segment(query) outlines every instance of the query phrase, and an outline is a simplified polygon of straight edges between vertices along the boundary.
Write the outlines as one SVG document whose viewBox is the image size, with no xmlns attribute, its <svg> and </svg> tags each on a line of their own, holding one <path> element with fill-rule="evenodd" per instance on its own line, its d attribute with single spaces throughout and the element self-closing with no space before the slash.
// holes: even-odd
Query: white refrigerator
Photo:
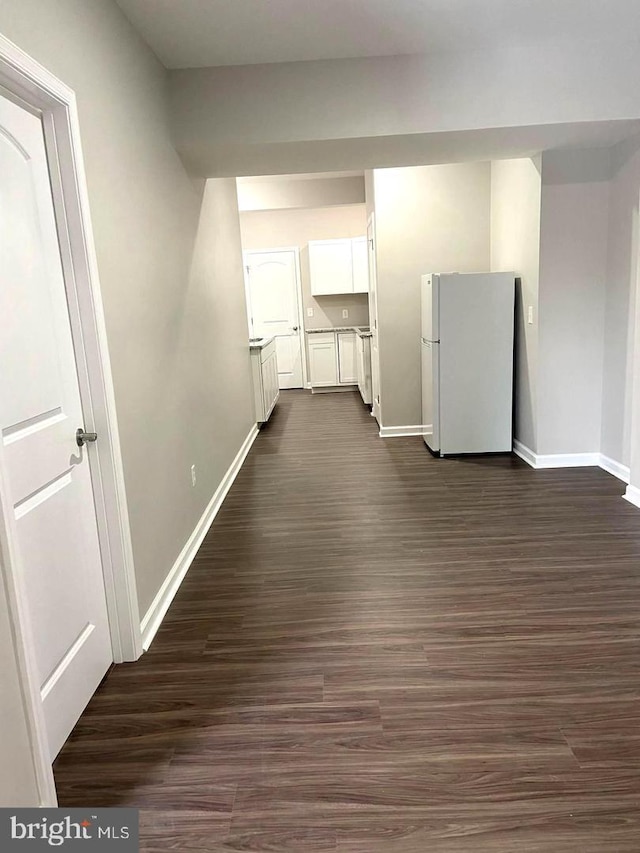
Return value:
<svg viewBox="0 0 640 853">
<path fill-rule="evenodd" d="M 422 420 L 425 442 L 432 452 L 441 456 L 451 454 L 508 452 L 512 450 L 512 436 L 515 282 L 514 273 L 463 273 L 429 274 L 422 276 Z"/>
</svg>

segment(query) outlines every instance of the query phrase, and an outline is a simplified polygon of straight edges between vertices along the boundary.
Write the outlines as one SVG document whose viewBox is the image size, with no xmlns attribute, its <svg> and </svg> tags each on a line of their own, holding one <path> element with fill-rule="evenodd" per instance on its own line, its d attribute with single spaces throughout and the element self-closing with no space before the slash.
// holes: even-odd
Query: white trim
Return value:
<svg viewBox="0 0 640 853">
<path fill-rule="evenodd" d="M 0 34 L 0 86 L 27 108 L 41 115 L 50 170 L 53 197 L 79 381 L 85 428 L 99 433 L 99 440 L 89 453 L 89 457 L 114 661 L 135 660 L 142 650 L 130 531 L 112 380 L 80 136 L 79 120 L 74 92 L 13 43 Z M 25 590 L 20 571 L 12 518 L 1 508 L 10 504 L 0 473 L 0 566 L 7 591 L 23 694 L 41 805 L 56 805 L 56 797 L 47 740 Z"/>
<path fill-rule="evenodd" d="M 513 452 L 533 468 L 537 468 L 536 461 L 536 454 L 534 454 L 532 450 L 515 438 L 513 444 Z"/>
<path fill-rule="evenodd" d="M 168 574 L 152 603 L 141 622 L 142 644 L 145 651 L 149 648 L 196 554 L 254 442 L 260 431 L 254 424 L 211 499 L 204 512 Z"/>
<path fill-rule="evenodd" d="M 562 468 L 581 467 L 599 467 L 600 463 L 600 454 L 596 452 L 582 453 L 554 454 L 536 454 L 529 448 L 517 440 L 514 440 L 513 447 L 514 452 L 531 466 L 536 469 Z"/>
<path fill-rule="evenodd" d="M 518 440 L 514 440 L 513 447 L 513 452 L 535 469 L 542 469 L 576 467 L 599 467 L 624 482 L 628 483 L 630 478 L 630 468 L 603 454 L 596 452 L 586 453 L 538 455 Z"/>
<path fill-rule="evenodd" d="M 622 481 L 628 484 L 630 480 L 630 468 L 603 454 L 600 454 L 600 460 L 599 464 L 601 468 Z"/>
<path fill-rule="evenodd" d="M 410 436 L 421 436 L 431 431 L 431 427 L 427 425 L 414 425 L 392 426 L 387 427 L 380 424 L 379 431 L 379 437 L 384 438 Z"/>
<path fill-rule="evenodd" d="M 623 497 L 624 499 L 636 507 L 640 508 L 640 488 L 632 485 L 628 485 L 625 493 Z"/>
</svg>

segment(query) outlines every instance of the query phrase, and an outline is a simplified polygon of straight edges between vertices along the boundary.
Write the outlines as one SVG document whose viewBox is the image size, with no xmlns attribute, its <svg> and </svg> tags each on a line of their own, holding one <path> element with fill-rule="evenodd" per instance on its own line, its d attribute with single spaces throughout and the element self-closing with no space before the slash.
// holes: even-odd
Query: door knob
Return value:
<svg viewBox="0 0 640 853">
<path fill-rule="evenodd" d="M 97 433 L 93 432 L 85 432 L 82 428 L 78 428 L 76 432 L 76 442 L 79 447 L 83 447 L 86 442 L 95 442 L 97 439 Z"/>
<path fill-rule="evenodd" d="M 293 329 L 294 332 L 297 332 L 299 328 L 298 326 L 294 326 Z"/>
</svg>

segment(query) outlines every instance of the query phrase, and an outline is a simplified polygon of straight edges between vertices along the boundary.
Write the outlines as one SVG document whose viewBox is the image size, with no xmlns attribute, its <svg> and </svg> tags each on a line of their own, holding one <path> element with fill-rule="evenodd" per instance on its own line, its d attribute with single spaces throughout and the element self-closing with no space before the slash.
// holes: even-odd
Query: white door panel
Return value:
<svg viewBox="0 0 640 853">
<path fill-rule="evenodd" d="M 75 429 L 84 426 L 41 122 L 38 118 L 0 96 L 0 316 L 6 318 L 0 338 L 0 456 L 14 509 L 17 550 L 26 594 L 51 755 L 56 755 L 108 668 L 112 658 L 94 504 L 86 447 L 80 450 L 75 443 Z"/>
<path fill-rule="evenodd" d="M 302 359 L 302 331 L 299 326 L 297 267 L 296 254 L 292 249 L 260 252 L 245 252 L 245 264 L 247 272 L 249 311 L 252 336 L 276 337 L 279 388 L 301 388 L 303 384 Z"/>
<path fill-rule="evenodd" d="M 333 386 L 338 385 L 337 357 L 335 339 L 332 334 L 333 340 L 326 342 L 310 341 L 309 346 L 310 376 L 312 387 Z"/>
<path fill-rule="evenodd" d="M 292 374 L 296 368 L 296 354 L 294 350 L 297 348 L 297 339 L 292 336 L 277 336 L 275 340 L 276 344 L 276 350 L 278 370 L 284 374 Z"/>
</svg>

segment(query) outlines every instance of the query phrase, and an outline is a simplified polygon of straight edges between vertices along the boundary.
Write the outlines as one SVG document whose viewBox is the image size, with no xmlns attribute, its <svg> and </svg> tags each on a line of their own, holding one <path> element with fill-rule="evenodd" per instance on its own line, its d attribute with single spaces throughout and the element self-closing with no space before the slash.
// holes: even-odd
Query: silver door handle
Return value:
<svg viewBox="0 0 640 853">
<path fill-rule="evenodd" d="M 84 446 L 85 442 L 95 442 L 97 439 L 97 433 L 93 432 L 85 432 L 82 428 L 78 428 L 76 432 L 76 442 L 79 447 Z"/>
</svg>

